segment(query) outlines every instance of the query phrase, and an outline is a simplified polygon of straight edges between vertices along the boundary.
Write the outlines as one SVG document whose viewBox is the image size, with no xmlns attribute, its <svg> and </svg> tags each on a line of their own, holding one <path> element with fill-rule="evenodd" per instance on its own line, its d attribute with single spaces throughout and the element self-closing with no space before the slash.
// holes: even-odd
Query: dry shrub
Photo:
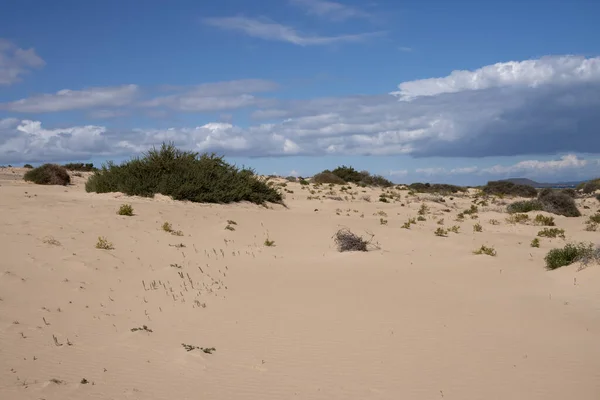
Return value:
<svg viewBox="0 0 600 400">
<path fill-rule="evenodd" d="M 353 251 L 361 251 L 366 252 L 372 243 L 373 235 L 367 240 L 362 237 L 355 234 L 346 228 L 342 228 L 336 232 L 334 236 L 334 240 L 340 252 Z"/>
</svg>

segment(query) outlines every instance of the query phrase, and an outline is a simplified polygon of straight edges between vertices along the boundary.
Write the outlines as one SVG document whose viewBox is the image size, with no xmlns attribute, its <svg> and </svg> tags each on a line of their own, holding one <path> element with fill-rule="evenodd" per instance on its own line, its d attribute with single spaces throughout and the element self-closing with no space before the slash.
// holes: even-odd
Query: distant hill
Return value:
<svg viewBox="0 0 600 400">
<path fill-rule="evenodd" d="M 587 180 L 581 181 L 562 182 L 552 183 L 542 183 L 534 181 L 530 179 L 524 178 L 512 178 L 508 179 L 501 180 L 511 182 L 515 184 L 518 184 L 530 186 L 537 188 L 573 188 L 583 182 L 587 182 Z"/>
</svg>

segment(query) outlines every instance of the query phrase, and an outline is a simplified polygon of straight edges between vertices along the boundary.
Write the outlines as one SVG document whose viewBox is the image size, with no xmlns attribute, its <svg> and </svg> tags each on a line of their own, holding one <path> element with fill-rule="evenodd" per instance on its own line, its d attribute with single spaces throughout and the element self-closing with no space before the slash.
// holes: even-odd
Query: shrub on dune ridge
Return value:
<svg viewBox="0 0 600 400">
<path fill-rule="evenodd" d="M 37 184 L 48 185 L 62 185 L 64 186 L 70 184 L 70 176 L 65 168 L 56 164 L 45 164 L 39 167 L 31 169 L 25 173 L 23 179 L 26 181 L 30 181 Z"/>
<path fill-rule="evenodd" d="M 505 195 L 525 197 L 537 197 L 537 191 L 534 187 L 525 185 L 516 184 L 509 181 L 489 181 L 482 189 L 483 193 L 490 195 Z"/>
<path fill-rule="evenodd" d="M 160 149 L 153 148 L 143 155 L 118 165 L 110 162 L 94 173 L 86 183 L 86 191 L 99 193 L 116 192 L 147 197 L 152 197 L 157 193 L 169 196 L 176 200 L 186 200 L 203 203 L 228 203 L 244 201 L 260 204 L 267 202 L 282 203 L 282 195 L 275 189 L 270 187 L 263 181 L 257 178 L 251 169 L 240 169 L 225 162 L 222 157 L 179 150 L 172 144 L 163 144 Z"/>
</svg>

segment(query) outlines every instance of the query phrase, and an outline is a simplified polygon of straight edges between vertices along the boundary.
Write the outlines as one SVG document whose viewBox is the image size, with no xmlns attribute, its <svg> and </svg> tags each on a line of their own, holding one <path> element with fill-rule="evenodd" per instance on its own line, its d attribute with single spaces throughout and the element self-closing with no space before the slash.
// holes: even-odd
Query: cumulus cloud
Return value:
<svg viewBox="0 0 600 400">
<path fill-rule="evenodd" d="M 266 40 L 285 42 L 301 46 L 329 45 L 340 43 L 353 43 L 362 42 L 375 36 L 379 36 L 383 32 L 375 32 L 329 36 L 313 35 L 301 33 L 289 26 L 284 25 L 268 20 L 262 20 L 238 16 L 239 17 L 207 18 L 203 20 L 205 24 L 225 30 L 239 32 L 255 38 Z"/>
<path fill-rule="evenodd" d="M 331 1 L 317 0 L 290 0 L 290 4 L 300 7 L 306 10 L 307 14 L 316 16 L 334 21 L 342 21 L 353 18 L 371 18 L 371 15 L 363 10 L 340 3 Z"/>
<path fill-rule="evenodd" d="M 433 96 L 445 93 L 454 93 L 469 90 L 479 90 L 491 88 L 513 86 L 526 86 L 533 87 L 550 83 L 555 84 L 559 83 L 570 84 L 600 81 L 600 57 L 586 59 L 585 57 L 573 56 L 563 56 L 559 57 L 547 57 L 539 59 L 522 61 L 518 62 L 514 61 L 494 64 L 472 71 L 453 71 L 448 77 L 424 79 L 402 83 L 397 87 L 401 90 L 391 93 L 406 101 L 422 96 Z"/>
<path fill-rule="evenodd" d="M 131 103 L 138 92 L 138 87 L 135 85 L 125 85 L 116 87 L 98 87 L 81 90 L 71 90 L 67 89 L 61 90 L 53 94 L 43 94 L 6 103 L 0 103 L 0 110 L 4 110 L 25 113 L 40 113 L 53 112 L 100 107 L 117 107 L 126 105 Z"/>
<path fill-rule="evenodd" d="M 528 160 L 519 162 L 513 165 L 508 166 L 496 165 L 492 167 L 482 169 L 481 172 L 485 173 L 498 174 L 530 173 L 531 172 L 537 173 L 542 172 L 546 174 L 557 172 L 570 169 L 579 169 L 589 165 L 590 161 L 579 157 L 574 154 L 568 154 L 563 156 L 558 160 L 543 161 L 537 160 Z"/>
<path fill-rule="evenodd" d="M 27 74 L 33 69 L 43 67 L 45 64 L 44 60 L 38 56 L 33 48 L 25 50 L 20 48 L 12 42 L 4 39 L 0 39 L 0 85 L 9 85 L 20 81 L 23 75 Z"/>
</svg>

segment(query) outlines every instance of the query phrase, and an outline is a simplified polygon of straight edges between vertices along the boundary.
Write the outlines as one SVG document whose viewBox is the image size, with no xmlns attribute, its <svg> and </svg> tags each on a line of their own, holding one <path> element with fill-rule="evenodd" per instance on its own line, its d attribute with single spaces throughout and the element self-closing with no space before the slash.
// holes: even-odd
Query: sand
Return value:
<svg viewBox="0 0 600 400">
<path fill-rule="evenodd" d="M 548 250 L 570 241 L 597 241 L 599 232 L 586 232 L 584 220 L 600 208 L 596 199 L 578 200 L 586 216 L 579 218 L 555 217 L 557 226 L 566 230 L 567 240 L 542 238 L 540 249 L 528 245 L 541 228 L 530 224 L 508 224 L 501 203 L 480 207 L 478 220 L 453 221 L 458 213 L 471 205 L 472 196 L 446 198 L 446 203 L 426 202 L 430 209 L 425 220 L 402 230 L 402 224 L 416 213 L 426 195 L 410 196 L 403 189 L 400 202 L 379 203 L 379 190 L 356 188 L 355 200 L 307 199 L 326 192 L 311 194 L 297 183 L 287 183 L 286 207 L 262 207 L 250 204 L 211 205 L 176 202 L 162 196 L 149 199 L 113 194 L 88 194 L 83 187 L 86 177 L 74 177 L 74 184 L 68 187 L 34 185 L 20 181 L 21 169 L 0 170 L 0 399 L 392 399 L 487 399 L 600 399 L 600 267 L 571 265 L 554 271 L 545 271 L 543 259 Z M 373 234 L 379 248 L 365 253 L 339 253 L 331 236 L 342 226 L 362 235 Z M 460 225 L 460 231 L 441 238 L 433 234 L 441 217 L 445 227 Z M 496 248 L 497 257 L 472 254 L 481 244 Z M 115 214 L 122 203 L 132 204 L 135 214 L 132 218 Z M 95 249 L 99 235 L 113 243 L 114 250 Z M 176 236 L 160 229 L 165 220 L 184 235 Z M 474 232 L 472 226 L 479 221 L 483 232 Z M 271 248 L 263 245 L 267 238 L 275 242 Z M 238 223 L 227 231 L 228 219 Z M 187 351 L 183 344 L 199 347 Z M 347 196 L 336 187 L 336 195 Z"/>
</svg>

